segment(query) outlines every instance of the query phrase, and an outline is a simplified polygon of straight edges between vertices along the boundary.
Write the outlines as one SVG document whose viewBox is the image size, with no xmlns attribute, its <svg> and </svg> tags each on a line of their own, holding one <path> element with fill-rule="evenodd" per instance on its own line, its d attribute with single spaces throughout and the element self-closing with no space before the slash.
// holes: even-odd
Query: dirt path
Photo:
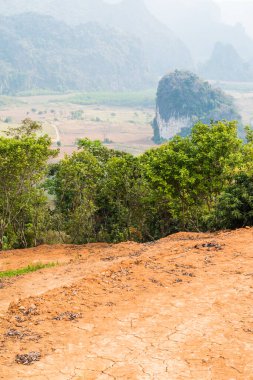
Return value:
<svg viewBox="0 0 253 380">
<path fill-rule="evenodd" d="M 230 233 L 214 235 L 178 234 L 150 245 L 140 245 L 133 243 L 126 243 L 114 246 L 106 245 L 94 245 L 83 247 L 42 247 L 36 250 L 26 251 L 27 260 L 40 252 L 43 260 L 48 249 L 49 256 L 55 253 L 63 260 L 63 266 L 45 270 L 20 278 L 0 289 L 0 309 L 2 313 L 0 332 L 0 379 L 73 380 L 136 379 L 176 380 L 180 379 L 205 380 L 253 380 L 253 317 L 252 313 L 253 295 L 253 229 L 246 229 Z M 15 355 L 32 351 L 39 352 L 42 359 L 29 366 L 15 364 Z M 15 252 L 10 252 L 0 259 L 0 265 L 8 259 L 8 266 L 15 262 Z M 13 329 L 21 333 L 15 337 L 8 336 Z M 19 302 L 15 297 L 16 289 L 20 289 Z M 16 300 L 8 307 L 8 293 L 10 301 Z"/>
<path fill-rule="evenodd" d="M 58 142 L 61 143 L 61 139 L 59 130 L 58 126 L 54 125 L 56 124 L 51 124 L 52 128 L 55 130 L 56 138 L 54 140 L 57 144 Z"/>
</svg>

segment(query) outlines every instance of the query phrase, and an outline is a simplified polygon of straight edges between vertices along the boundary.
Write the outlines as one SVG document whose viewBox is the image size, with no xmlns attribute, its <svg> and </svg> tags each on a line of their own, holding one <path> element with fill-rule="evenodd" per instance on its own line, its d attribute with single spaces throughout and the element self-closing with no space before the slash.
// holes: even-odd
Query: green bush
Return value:
<svg viewBox="0 0 253 380">
<path fill-rule="evenodd" d="M 220 196 L 214 211 L 210 218 L 209 223 L 210 227 L 216 229 L 232 229 L 239 228 L 247 226 L 253 226 L 253 176 L 245 173 L 240 174 L 235 176 L 233 183 L 226 188 L 225 189 Z"/>
</svg>

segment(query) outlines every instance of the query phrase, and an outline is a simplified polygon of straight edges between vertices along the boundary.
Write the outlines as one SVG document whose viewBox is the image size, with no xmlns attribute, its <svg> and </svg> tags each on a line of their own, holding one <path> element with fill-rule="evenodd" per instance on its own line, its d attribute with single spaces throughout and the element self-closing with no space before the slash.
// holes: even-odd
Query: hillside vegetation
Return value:
<svg viewBox="0 0 253 380">
<path fill-rule="evenodd" d="M 79 151 L 67 156 L 58 163 L 48 165 L 48 159 L 55 156 L 58 152 L 50 150 L 51 142 L 47 136 L 37 135 L 39 125 L 28 119 L 21 126 L 0 139 L 0 249 L 32 246 L 44 242 L 70 242 L 78 244 L 97 241 L 116 242 L 128 240 L 145 241 L 154 240 L 179 230 L 203 230 L 238 227 L 252 224 L 252 178 L 253 138 L 252 131 L 248 130 L 246 143 L 237 137 L 237 126 L 235 122 L 214 122 L 210 125 L 199 122 L 193 128 L 188 138 L 176 137 L 169 142 L 138 157 L 104 147 L 97 141 L 79 140 Z"/>
<path fill-rule="evenodd" d="M 173 1 L 158 0 L 154 3 L 150 0 L 124 0 L 111 4 L 101 0 L 64 0 L 46 0 L 42 2 L 35 0 L 0 0 L 0 53 L 0 94 L 11 94 L 23 91 L 27 92 L 36 90 L 53 91 L 64 91 L 131 90 L 152 88 L 160 77 L 166 72 L 177 69 L 193 70 L 208 79 L 248 82 L 252 80 L 253 64 L 253 40 L 247 34 L 242 25 L 227 25 L 221 21 L 219 5 L 212 1 L 201 2 L 196 0 L 190 2 L 185 0 Z"/>
<path fill-rule="evenodd" d="M 4 2 L 0 2 L 0 7 L 2 11 L 0 19 L 0 94 L 12 94 L 23 91 L 40 90 L 62 91 L 71 90 L 81 90 L 85 91 L 141 89 L 152 88 L 161 74 L 172 69 L 189 67 L 191 63 L 191 57 L 187 47 L 169 29 L 158 22 L 147 10 L 144 5 L 124 2 L 119 6 L 106 5 L 101 1 L 93 3 L 87 2 L 74 4 L 66 2 L 47 4 L 13 2 L 6 7 Z"/>
<path fill-rule="evenodd" d="M 152 83 L 152 78 L 145 64 L 145 59 L 142 47 L 138 40 L 115 31 L 111 28 L 99 26 L 98 24 L 88 24 L 78 27 L 70 27 L 49 17 L 30 14 L 25 14 L 8 18 L 1 18 L 0 33 L 0 93 L 5 94 L 11 94 L 17 92 L 30 90 L 35 88 L 62 91 L 69 89 L 76 90 L 85 90 L 139 88 Z"/>
<path fill-rule="evenodd" d="M 243 81 L 252 81 L 253 41 L 240 25 L 233 26 L 225 25 L 219 17 L 219 7 L 211 1 L 202 2 L 196 1 L 186 2 L 185 0 L 165 2 L 160 0 L 155 11 L 149 0 L 123 0 L 113 4 L 100 0 L 64 0 L 47 0 L 42 2 L 33 0 L 0 0 L 0 94 L 8 95 L 23 92 L 43 91 L 47 92 L 84 91 L 111 91 L 142 90 L 153 88 L 164 73 L 177 69 L 194 70 L 207 79 Z"/>
</svg>

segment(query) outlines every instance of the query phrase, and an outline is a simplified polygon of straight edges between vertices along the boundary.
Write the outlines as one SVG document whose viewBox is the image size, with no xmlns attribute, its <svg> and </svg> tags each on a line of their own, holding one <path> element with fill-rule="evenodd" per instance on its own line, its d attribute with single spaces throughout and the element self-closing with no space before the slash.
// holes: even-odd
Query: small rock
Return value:
<svg viewBox="0 0 253 380">
<path fill-rule="evenodd" d="M 22 337 L 22 333 L 14 329 L 10 329 L 6 332 L 6 336 L 11 337 Z"/>
<path fill-rule="evenodd" d="M 25 319 L 23 319 L 19 316 L 15 316 L 15 320 L 20 323 L 25 322 Z"/>
<path fill-rule="evenodd" d="M 62 320 L 67 320 L 72 321 L 78 319 L 82 317 L 82 315 L 78 313 L 66 312 L 64 312 L 53 318 L 53 320 L 61 321 Z"/>
<path fill-rule="evenodd" d="M 222 246 L 218 243 L 214 242 L 210 242 L 202 244 L 199 245 L 195 245 L 194 248 L 199 249 L 204 248 L 208 248 L 206 249 L 211 250 L 213 249 L 217 251 L 222 250 Z"/>
<path fill-rule="evenodd" d="M 193 277 L 195 277 L 193 273 L 192 273 L 185 272 L 181 274 L 184 276 Z"/>
<path fill-rule="evenodd" d="M 30 365 L 35 362 L 40 360 L 41 358 L 41 354 L 38 352 L 31 352 L 27 354 L 20 354 L 16 355 L 16 357 L 15 361 L 19 364 L 26 365 Z"/>
</svg>

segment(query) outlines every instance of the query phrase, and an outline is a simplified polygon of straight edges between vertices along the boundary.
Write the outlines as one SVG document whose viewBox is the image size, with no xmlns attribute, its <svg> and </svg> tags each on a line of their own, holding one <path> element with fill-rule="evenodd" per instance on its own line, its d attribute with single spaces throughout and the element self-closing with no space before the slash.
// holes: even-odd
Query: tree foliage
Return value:
<svg viewBox="0 0 253 380">
<path fill-rule="evenodd" d="M 46 173 L 48 158 L 55 156 L 56 152 L 50 149 L 51 141 L 48 136 L 35 135 L 41 129 L 39 125 L 28 119 L 23 122 L 20 128 L 8 132 L 9 137 L 0 137 L 0 248 L 18 246 L 24 247 L 37 243 L 40 232 L 45 226 L 45 221 L 47 217 L 47 199 L 41 187 L 41 183 Z"/>
<path fill-rule="evenodd" d="M 158 148 L 150 150 L 138 157 L 105 147 L 99 141 L 79 140 L 77 151 L 56 163 L 48 164 L 48 160 L 57 153 L 50 149 L 51 142 L 49 138 L 38 133 L 40 126 L 30 120 L 25 120 L 20 128 L 8 132 L 8 136 L 0 138 L 0 249 L 31 246 L 47 241 L 47 235 L 55 233 L 65 241 L 80 244 L 99 241 L 118 242 L 127 240 L 146 241 L 158 239 L 176 231 L 183 230 L 205 231 L 221 228 L 235 228 L 253 224 L 253 202 L 252 197 L 253 179 L 253 132 L 248 128 L 246 142 L 238 138 L 236 122 L 222 121 L 206 124 L 199 122 L 193 128 L 189 136 L 183 138 L 178 136 Z"/>
<path fill-rule="evenodd" d="M 248 175 L 245 173 L 240 173 L 234 177 L 234 179 L 232 183 L 224 189 L 219 198 L 213 212 L 210 216 L 209 223 L 210 227 L 214 229 L 233 229 L 253 225 L 253 179 L 252 175 Z"/>
<path fill-rule="evenodd" d="M 153 185 L 168 201 L 172 213 L 177 220 L 181 229 L 188 228 L 201 228 L 205 214 L 209 212 L 213 207 L 220 193 L 233 177 L 233 175 L 243 166 L 243 143 L 237 136 L 237 127 L 235 122 L 217 122 L 209 125 L 201 123 L 196 124 L 193 128 L 190 135 L 184 138 L 177 136 L 169 142 L 163 145 L 158 149 L 151 150 L 144 155 L 144 160 L 146 164 L 148 178 Z"/>
</svg>

